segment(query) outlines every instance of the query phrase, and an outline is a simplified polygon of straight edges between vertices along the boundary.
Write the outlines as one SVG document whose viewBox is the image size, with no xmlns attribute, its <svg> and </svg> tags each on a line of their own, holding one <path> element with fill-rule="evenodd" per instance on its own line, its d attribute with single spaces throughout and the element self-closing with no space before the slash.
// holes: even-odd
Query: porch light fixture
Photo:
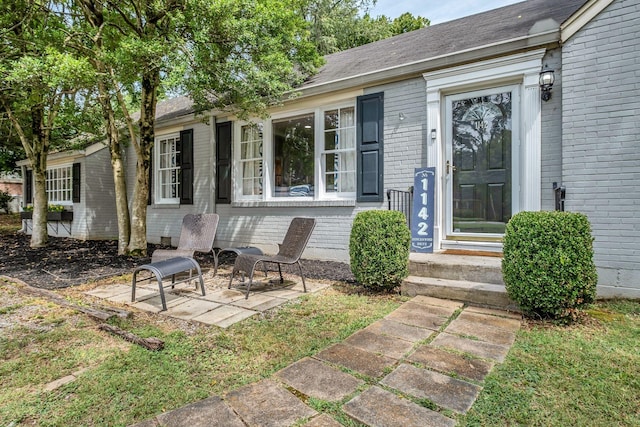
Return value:
<svg viewBox="0 0 640 427">
<path fill-rule="evenodd" d="M 539 75 L 539 83 L 541 91 L 541 99 L 545 101 L 545 102 L 551 99 L 551 89 L 554 83 L 555 79 L 554 70 L 549 68 L 546 64 Z"/>
<path fill-rule="evenodd" d="M 399 114 L 399 120 L 402 121 L 405 119 L 405 115 L 401 112 Z"/>
<path fill-rule="evenodd" d="M 437 137 L 437 133 L 436 129 L 431 129 L 430 136 L 433 141 L 435 141 Z"/>
</svg>

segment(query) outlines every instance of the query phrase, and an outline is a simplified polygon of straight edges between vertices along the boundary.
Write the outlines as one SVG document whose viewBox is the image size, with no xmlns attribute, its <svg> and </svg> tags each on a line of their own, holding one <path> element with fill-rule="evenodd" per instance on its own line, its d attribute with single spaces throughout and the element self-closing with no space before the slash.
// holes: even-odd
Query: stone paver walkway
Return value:
<svg viewBox="0 0 640 427">
<path fill-rule="evenodd" d="M 284 426 L 301 425 L 309 427 L 342 425 L 326 413 L 319 413 L 311 401 L 330 403 L 341 408 L 345 415 L 365 425 L 377 427 L 396 426 L 400 427 L 455 426 L 455 414 L 464 414 L 471 408 L 482 389 L 484 379 L 495 365 L 504 361 L 520 326 L 520 316 L 512 313 L 473 307 L 465 307 L 460 303 L 417 295 L 387 316 L 339 343 L 292 364 L 269 378 L 240 388 L 220 397 L 215 396 L 160 415 L 136 425 L 136 427 L 157 426 Z"/>
</svg>

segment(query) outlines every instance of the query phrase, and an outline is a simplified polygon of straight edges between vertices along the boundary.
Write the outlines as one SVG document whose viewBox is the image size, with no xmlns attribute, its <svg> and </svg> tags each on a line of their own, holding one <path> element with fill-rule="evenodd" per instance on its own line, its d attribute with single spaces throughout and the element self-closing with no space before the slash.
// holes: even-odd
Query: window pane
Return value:
<svg viewBox="0 0 640 427">
<path fill-rule="evenodd" d="M 334 150 L 340 148 L 339 145 L 338 133 L 335 131 L 328 131 L 330 132 L 325 132 L 325 142 L 324 149 L 327 150 Z"/>
<path fill-rule="evenodd" d="M 335 129 L 339 127 L 338 114 L 338 110 L 334 110 L 330 111 L 326 111 L 325 113 L 324 120 L 324 129 L 326 130 Z"/>
<path fill-rule="evenodd" d="M 276 189 L 275 196 L 313 196 L 314 170 L 314 114 L 308 114 L 300 116 L 281 120 L 273 121 L 274 154 L 275 178 Z"/>
</svg>

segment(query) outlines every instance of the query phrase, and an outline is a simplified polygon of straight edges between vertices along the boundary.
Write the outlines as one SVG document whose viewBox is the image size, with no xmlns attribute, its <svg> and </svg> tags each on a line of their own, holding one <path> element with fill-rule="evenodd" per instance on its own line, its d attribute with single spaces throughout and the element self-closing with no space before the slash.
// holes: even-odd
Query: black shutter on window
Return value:
<svg viewBox="0 0 640 427">
<path fill-rule="evenodd" d="M 227 204 L 231 203 L 231 167 L 232 161 L 231 157 L 232 149 L 232 123 L 230 122 L 216 124 L 216 163 L 217 167 L 216 180 L 216 203 L 223 204 Z"/>
<path fill-rule="evenodd" d="M 152 148 L 151 151 L 149 159 L 149 166 L 148 187 L 148 196 L 147 205 L 151 205 L 152 203 L 153 197 L 152 199 L 153 191 L 153 178 L 154 174 L 153 167 L 153 162 L 154 152 L 155 148 Z"/>
<path fill-rule="evenodd" d="M 25 193 L 24 196 L 24 201 L 25 205 L 28 204 L 32 203 L 33 199 L 33 171 L 31 170 L 27 170 L 25 171 L 24 182 Z"/>
<path fill-rule="evenodd" d="M 81 163 L 74 163 L 72 166 L 72 199 L 73 203 L 80 203 L 81 199 L 80 200 L 81 186 Z"/>
<path fill-rule="evenodd" d="M 193 129 L 189 129 L 180 132 L 180 141 L 179 143 L 180 161 L 180 204 L 193 204 L 193 179 L 194 175 L 193 158 Z"/>
<path fill-rule="evenodd" d="M 383 121 L 384 110 L 383 106 L 384 92 L 357 97 L 357 202 L 378 202 L 383 201 Z"/>
</svg>

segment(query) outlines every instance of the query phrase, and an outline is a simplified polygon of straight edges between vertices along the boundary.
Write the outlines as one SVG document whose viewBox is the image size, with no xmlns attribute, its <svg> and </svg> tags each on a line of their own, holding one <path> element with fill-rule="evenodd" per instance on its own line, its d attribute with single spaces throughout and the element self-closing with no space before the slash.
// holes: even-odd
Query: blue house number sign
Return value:
<svg viewBox="0 0 640 427">
<path fill-rule="evenodd" d="M 435 170 L 435 167 L 414 169 L 414 186 L 411 228 L 412 237 L 411 242 L 411 252 L 433 253 L 434 215 Z"/>
</svg>

